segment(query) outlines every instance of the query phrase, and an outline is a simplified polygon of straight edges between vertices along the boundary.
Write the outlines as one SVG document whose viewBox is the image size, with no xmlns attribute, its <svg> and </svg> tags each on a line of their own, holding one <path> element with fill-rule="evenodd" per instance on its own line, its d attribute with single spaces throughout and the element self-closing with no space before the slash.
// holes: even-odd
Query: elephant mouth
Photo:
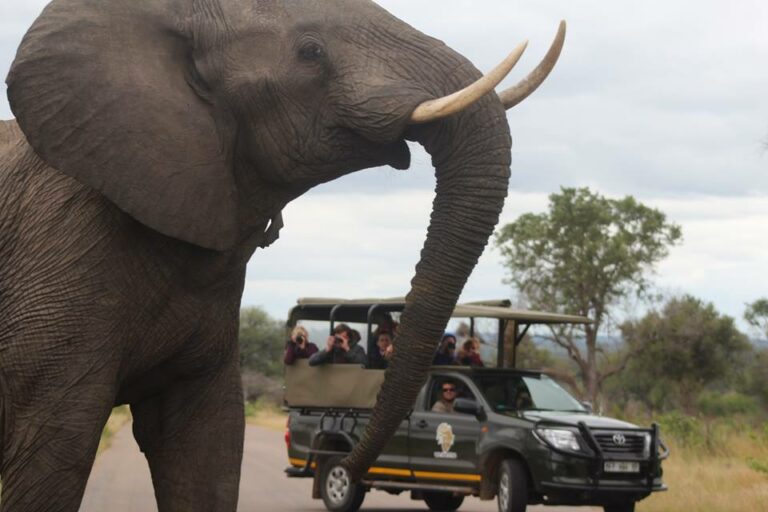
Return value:
<svg viewBox="0 0 768 512">
<path fill-rule="evenodd" d="M 411 153 L 409 148 L 405 139 L 401 139 L 393 143 L 386 145 L 384 149 L 385 150 L 387 159 L 386 164 L 398 170 L 405 170 L 410 167 L 411 159 Z"/>
</svg>

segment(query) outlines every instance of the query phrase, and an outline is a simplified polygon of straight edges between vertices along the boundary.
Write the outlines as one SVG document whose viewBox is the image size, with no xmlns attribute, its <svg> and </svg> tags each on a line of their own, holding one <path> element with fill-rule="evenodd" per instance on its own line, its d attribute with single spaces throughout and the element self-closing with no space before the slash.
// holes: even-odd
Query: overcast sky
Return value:
<svg viewBox="0 0 768 512">
<path fill-rule="evenodd" d="M 656 282 L 666 294 L 687 292 L 714 303 L 723 312 L 741 319 L 745 303 L 768 294 L 768 157 L 764 145 L 768 138 L 768 68 L 768 2 L 753 0 L 726 3 L 721 0 L 647 0 L 643 2 L 582 0 L 479 1 L 459 0 L 380 0 L 380 4 L 411 25 L 442 40 L 474 62 L 482 70 L 492 69 L 520 40 L 530 40 L 527 53 L 503 86 L 512 85 L 534 67 L 545 52 L 561 18 L 568 21 L 566 44 L 558 66 L 540 90 L 508 114 L 514 141 L 511 189 L 501 222 L 510 222 L 523 212 L 546 210 L 548 195 L 563 186 L 586 186 L 613 198 L 629 194 L 663 211 L 683 228 L 684 240 L 659 267 Z M 282 318 L 298 296 L 393 296 L 406 294 L 426 231 L 434 181 L 428 155 L 414 146 L 411 170 L 370 169 L 317 188 L 285 208 L 282 236 L 269 250 L 257 252 L 249 266 L 243 304 L 264 306 L 273 316 Z M 5 75 L 24 32 L 46 2 L 39 0 L 0 3 L 0 74 Z M 509 297 L 512 291 L 501 282 L 505 274 L 498 252 L 489 246 L 466 288 L 461 300 Z M 4 93 L 0 99 L 0 118 L 12 118 Z"/>
</svg>

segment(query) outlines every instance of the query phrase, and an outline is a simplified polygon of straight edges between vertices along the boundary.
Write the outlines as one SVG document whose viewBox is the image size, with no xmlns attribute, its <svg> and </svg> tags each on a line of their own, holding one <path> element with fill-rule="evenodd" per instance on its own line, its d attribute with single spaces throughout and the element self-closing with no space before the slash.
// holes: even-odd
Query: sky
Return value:
<svg viewBox="0 0 768 512">
<path fill-rule="evenodd" d="M 500 89 L 514 84 L 533 68 L 546 51 L 561 19 L 567 20 L 568 32 L 561 60 L 542 88 L 507 114 L 513 137 L 512 181 L 501 223 L 513 222 L 521 213 L 546 211 L 548 195 L 562 188 L 586 186 L 608 197 L 634 196 L 646 204 L 660 209 L 682 227 L 684 239 L 656 269 L 654 281 L 663 295 L 689 293 L 714 304 L 720 311 L 741 320 L 746 303 L 768 294 L 768 103 L 764 98 L 768 77 L 768 2 L 753 0 L 726 3 L 720 0 L 647 0 L 643 2 L 574 0 L 379 0 L 379 4 L 418 29 L 445 42 L 487 72 L 521 41 L 529 40 L 528 51 Z M 288 205 L 284 212 L 285 227 L 274 246 L 256 253 L 249 263 L 243 305 L 262 305 L 271 315 L 282 319 L 299 296 L 386 297 L 406 295 L 425 236 L 435 182 L 429 156 L 419 146 L 412 146 L 412 167 L 407 172 L 384 168 L 363 171 L 318 187 Z M 38 0 L 0 4 L 0 75 L 5 76 L 24 32 L 47 2 Z M 489 245 L 464 290 L 461 301 L 513 297 L 498 250 Z M 12 118 L 4 93 L 0 97 L 0 119 Z M 625 311 L 628 316 L 640 314 L 641 309 Z"/>
</svg>

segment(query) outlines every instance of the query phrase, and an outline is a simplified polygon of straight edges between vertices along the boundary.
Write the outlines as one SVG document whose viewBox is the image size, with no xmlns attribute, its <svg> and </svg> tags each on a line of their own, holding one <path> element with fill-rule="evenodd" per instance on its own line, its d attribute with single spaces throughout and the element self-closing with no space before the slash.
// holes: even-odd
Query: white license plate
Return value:
<svg viewBox="0 0 768 512">
<path fill-rule="evenodd" d="M 640 470 L 640 466 L 639 462 L 610 461 L 604 463 L 604 472 L 621 473 L 638 473 Z"/>
</svg>

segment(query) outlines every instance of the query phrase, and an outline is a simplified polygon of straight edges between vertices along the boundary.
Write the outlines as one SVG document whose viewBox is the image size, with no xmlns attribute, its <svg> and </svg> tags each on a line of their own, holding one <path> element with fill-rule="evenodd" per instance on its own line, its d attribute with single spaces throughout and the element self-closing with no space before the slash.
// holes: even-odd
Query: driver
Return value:
<svg viewBox="0 0 768 512">
<path fill-rule="evenodd" d="M 456 383 L 450 381 L 446 381 L 441 384 L 440 398 L 436 401 L 431 410 L 432 412 L 447 413 L 454 413 L 454 402 L 458 392 Z"/>
</svg>

